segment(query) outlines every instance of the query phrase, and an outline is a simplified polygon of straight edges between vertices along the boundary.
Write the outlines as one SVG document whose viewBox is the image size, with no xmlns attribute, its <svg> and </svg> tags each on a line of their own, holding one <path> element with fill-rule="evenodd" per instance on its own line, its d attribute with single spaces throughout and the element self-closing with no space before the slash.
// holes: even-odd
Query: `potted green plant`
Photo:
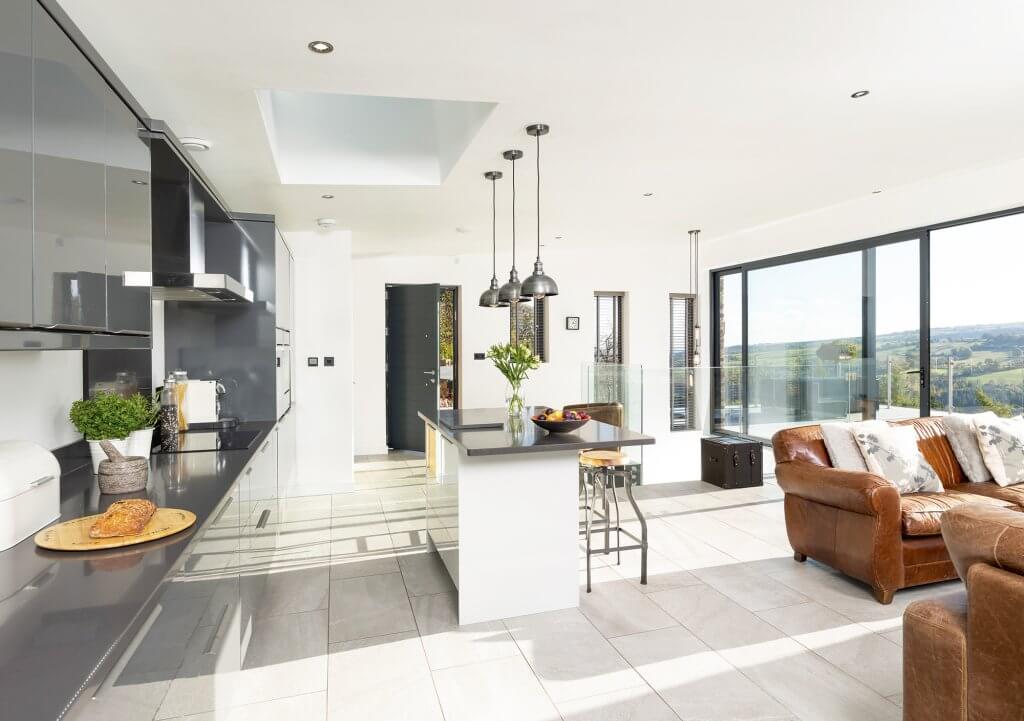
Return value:
<svg viewBox="0 0 1024 721">
<path fill-rule="evenodd" d="M 494 344 L 488 351 L 487 356 L 507 381 L 506 400 L 510 417 L 521 417 L 526 406 L 522 390 L 522 383 L 528 379 L 529 371 L 537 369 L 541 360 L 535 355 L 529 345 L 525 343 Z"/>
<path fill-rule="evenodd" d="M 94 473 L 98 472 L 98 464 L 107 457 L 98 443 L 108 439 L 123 455 L 149 457 L 153 431 L 160 407 L 154 400 L 137 393 L 129 397 L 108 393 L 98 393 L 92 398 L 75 401 L 71 406 L 69 417 L 76 430 L 84 435 L 89 444 Z"/>
</svg>

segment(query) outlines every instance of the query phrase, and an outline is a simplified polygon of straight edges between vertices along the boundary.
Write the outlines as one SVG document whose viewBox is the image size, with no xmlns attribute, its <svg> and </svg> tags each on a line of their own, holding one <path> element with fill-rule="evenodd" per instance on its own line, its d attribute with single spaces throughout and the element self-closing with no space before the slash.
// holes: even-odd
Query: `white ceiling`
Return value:
<svg viewBox="0 0 1024 721">
<path fill-rule="evenodd" d="M 171 5 L 130 0 L 62 0 L 68 12 L 151 114 L 168 122 L 177 134 L 209 138 L 214 148 L 197 159 L 235 210 L 276 213 L 283 229 L 313 229 L 315 218 L 327 216 L 354 230 L 357 253 L 445 253 L 486 250 L 490 240 L 490 190 L 481 173 L 490 169 L 508 170 L 500 151 L 518 146 L 528 153 L 519 170 L 521 240 L 533 241 L 533 140 L 522 131 L 528 123 L 547 122 L 553 129 L 543 141 L 543 235 L 546 245 L 654 244 L 685 241 L 687 228 L 702 227 L 709 238 L 940 174 L 1024 156 L 1024 4 L 1017 0 L 863 0 L 855 2 L 808 0 L 636 0 L 625 4 L 598 0 L 523 0 L 513 3 L 400 0 L 179 0 Z M 440 187 L 340 187 L 281 185 L 257 100 L 257 89 L 498 103 Z M 509 177 L 506 171 L 498 213 L 507 243 Z M 305 46 L 313 39 L 329 40 L 337 48 L 331 55 L 314 55 Z M 848 96 L 862 87 L 872 93 L 859 101 Z"/>
</svg>

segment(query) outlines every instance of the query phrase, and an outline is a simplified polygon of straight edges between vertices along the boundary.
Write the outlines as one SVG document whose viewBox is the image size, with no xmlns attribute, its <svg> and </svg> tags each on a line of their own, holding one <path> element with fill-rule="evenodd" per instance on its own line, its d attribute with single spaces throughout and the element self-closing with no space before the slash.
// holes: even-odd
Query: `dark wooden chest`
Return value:
<svg viewBox="0 0 1024 721">
<path fill-rule="evenodd" d="M 762 461 L 763 457 L 763 447 L 760 442 L 731 436 L 710 436 L 701 439 L 702 464 L 701 462 L 702 481 L 726 489 L 750 487 L 763 485 Z"/>
</svg>

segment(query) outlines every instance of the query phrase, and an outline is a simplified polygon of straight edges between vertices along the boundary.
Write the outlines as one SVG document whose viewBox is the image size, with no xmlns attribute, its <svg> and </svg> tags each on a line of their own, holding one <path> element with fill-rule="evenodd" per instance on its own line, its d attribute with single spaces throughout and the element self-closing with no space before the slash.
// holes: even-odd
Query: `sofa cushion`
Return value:
<svg viewBox="0 0 1024 721">
<path fill-rule="evenodd" d="M 991 473 L 994 480 L 1002 487 L 1024 482 L 1024 417 L 1019 416 L 1011 419 L 996 418 L 979 421 L 976 425 L 980 449 L 986 465 Z"/>
<path fill-rule="evenodd" d="M 943 493 L 916 493 L 901 496 L 902 528 L 904 536 L 928 536 L 940 534 L 942 514 L 948 510 L 970 503 L 977 503 L 1000 507 L 1013 508 L 1015 504 L 1002 499 L 979 495 L 955 489 L 948 489 Z"/>
<path fill-rule="evenodd" d="M 944 487 L 949 488 L 968 481 L 958 461 L 947 436 L 943 418 L 938 416 L 917 418 L 907 419 L 895 422 L 896 426 L 912 426 L 916 432 L 918 439 L 918 448 L 938 475 Z"/>
<path fill-rule="evenodd" d="M 941 493 L 944 487 L 939 477 L 920 451 L 914 429 L 907 427 L 896 427 L 886 426 L 882 428 L 873 427 L 856 433 L 855 437 L 862 452 L 869 471 L 893 483 L 901 494 L 920 493 L 924 492 Z"/>
<path fill-rule="evenodd" d="M 977 422 L 981 421 L 996 420 L 995 412 L 987 411 L 982 413 L 972 414 L 951 413 L 943 417 L 946 434 L 956 458 L 968 479 L 972 482 L 984 482 L 992 480 L 992 476 L 985 463 L 979 444 L 976 428 Z"/>
<path fill-rule="evenodd" d="M 1024 510 L 1024 484 L 1015 485 L 1003 487 L 992 481 L 989 482 L 964 484 L 956 489 L 964 492 L 987 497 L 1004 500 L 1011 503 Z"/>
<path fill-rule="evenodd" d="M 872 430 L 885 429 L 889 427 L 885 420 L 872 420 L 854 423 L 846 422 L 821 423 L 821 433 L 833 467 L 845 470 L 867 471 L 868 467 L 856 439 L 856 433 Z"/>
</svg>

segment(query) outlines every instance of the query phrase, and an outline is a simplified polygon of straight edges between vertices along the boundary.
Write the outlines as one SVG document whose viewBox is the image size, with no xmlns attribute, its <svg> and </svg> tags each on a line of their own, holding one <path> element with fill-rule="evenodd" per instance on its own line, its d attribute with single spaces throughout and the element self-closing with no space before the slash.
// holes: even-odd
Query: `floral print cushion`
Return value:
<svg viewBox="0 0 1024 721">
<path fill-rule="evenodd" d="M 922 492 L 940 493 L 944 491 L 940 478 L 918 448 L 916 431 L 911 426 L 898 426 L 884 429 L 875 429 L 858 433 L 856 438 L 869 471 L 886 479 L 894 484 L 901 495 Z"/>
<path fill-rule="evenodd" d="M 985 463 L 996 482 L 1001 486 L 1008 486 L 1024 482 L 1024 416 L 1008 419 L 998 418 L 977 423 L 977 432 L 979 444 Z"/>
</svg>

